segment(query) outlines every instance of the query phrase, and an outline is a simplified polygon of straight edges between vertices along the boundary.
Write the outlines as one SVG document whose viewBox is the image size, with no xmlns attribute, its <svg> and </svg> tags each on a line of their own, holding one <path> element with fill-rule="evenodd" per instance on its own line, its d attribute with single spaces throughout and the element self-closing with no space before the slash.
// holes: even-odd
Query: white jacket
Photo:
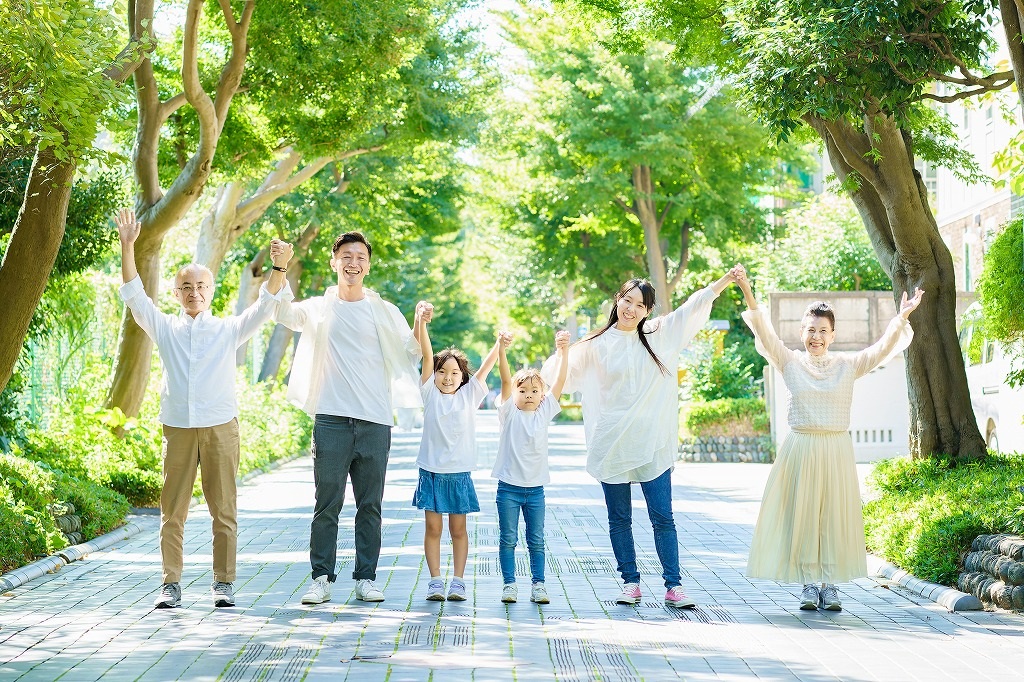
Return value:
<svg viewBox="0 0 1024 682">
<path fill-rule="evenodd" d="M 324 295 L 292 304 L 293 295 L 289 287 L 276 309 L 273 320 L 301 334 L 291 369 L 287 398 L 311 416 L 316 415 L 323 379 L 328 326 L 324 322 L 329 302 L 337 296 L 337 286 L 330 286 Z M 409 324 L 396 306 L 382 299 L 380 295 L 370 289 L 363 289 L 365 295 L 370 304 L 390 385 L 392 407 L 421 407 L 422 401 L 419 390 L 419 372 L 415 364 L 422 356 L 420 346 L 414 338 Z"/>
</svg>

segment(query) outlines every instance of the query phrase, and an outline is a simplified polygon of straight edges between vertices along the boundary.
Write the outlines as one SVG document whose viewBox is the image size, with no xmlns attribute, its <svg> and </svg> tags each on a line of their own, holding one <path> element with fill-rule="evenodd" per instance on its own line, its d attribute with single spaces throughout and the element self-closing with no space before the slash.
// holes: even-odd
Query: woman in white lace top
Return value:
<svg viewBox="0 0 1024 682">
<path fill-rule="evenodd" d="M 849 426 L 854 381 L 907 348 L 914 335 L 907 318 L 919 305 L 924 292 L 918 289 L 912 299 L 903 294 L 899 312 L 889 324 L 880 341 L 857 353 L 830 353 L 828 349 L 835 337 L 835 318 L 831 306 L 822 302 L 810 304 L 800 326 L 804 352 L 787 349 L 774 331 L 766 311 L 758 307 L 744 272 L 736 278 L 748 307 L 742 317 L 754 333 L 757 351 L 780 373 L 790 393 L 788 421 L 792 431 L 781 444 L 766 486 L 753 538 L 746 572 L 747 576 L 803 584 L 800 609 L 842 610 L 835 584 L 867 575 L 864 533 L 859 486 Z"/>
</svg>

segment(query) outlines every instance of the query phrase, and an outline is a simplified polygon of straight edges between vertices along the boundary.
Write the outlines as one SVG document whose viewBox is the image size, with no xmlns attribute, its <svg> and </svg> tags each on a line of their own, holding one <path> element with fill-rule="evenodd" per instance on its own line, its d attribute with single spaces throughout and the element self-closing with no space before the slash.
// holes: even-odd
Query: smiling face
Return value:
<svg viewBox="0 0 1024 682">
<path fill-rule="evenodd" d="M 615 327 L 622 331 L 632 331 L 636 330 L 640 322 L 649 315 L 650 310 L 644 303 L 644 297 L 639 287 L 634 286 L 619 297 L 616 303 L 616 309 L 617 319 Z"/>
<path fill-rule="evenodd" d="M 434 371 L 434 381 L 435 385 L 441 393 L 448 394 L 454 394 L 463 384 L 463 380 L 464 374 L 458 362 L 454 357 L 450 357 L 438 368 Z"/>
<path fill-rule="evenodd" d="M 358 242 L 349 242 L 339 246 L 331 260 L 331 267 L 337 274 L 339 286 L 361 286 L 370 268 L 370 253 L 365 244 Z"/>
<path fill-rule="evenodd" d="M 544 396 L 544 386 L 542 380 L 537 376 L 528 376 L 520 381 L 513 390 L 513 395 L 514 403 L 517 409 L 529 412 L 536 411 L 540 403 Z"/>
<path fill-rule="evenodd" d="M 801 338 L 808 353 L 813 356 L 820 356 L 825 354 L 835 337 L 835 332 L 829 319 L 824 317 L 808 315 L 803 318 L 801 329 Z"/>
<path fill-rule="evenodd" d="M 194 318 L 200 313 L 209 309 L 213 295 L 213 276 L 207 268 L 193 263 L 180 269 L 175 279 L 174 295 L 181 305 L 185 313 Z"/>
</svg>

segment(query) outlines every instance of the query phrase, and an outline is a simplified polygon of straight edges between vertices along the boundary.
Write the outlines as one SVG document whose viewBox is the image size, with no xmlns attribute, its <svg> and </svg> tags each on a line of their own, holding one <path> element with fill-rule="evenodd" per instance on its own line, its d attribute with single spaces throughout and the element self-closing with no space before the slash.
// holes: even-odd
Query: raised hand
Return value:
<svg viewBox="0 0 1024 682">
<path fill-rule="evenodd" d="M 425 323 L 431 322 L 434 309 L 434 306 L 430 303 L 426 301 L 419 301 L 416 306 L 415 311 L 415 317 L 421 319 Z"/>
<path fill-rule="evenodd" d="M 570 336 L 569 332 L 564 330 L 556 332 L 555 337 L 555 341 L 556 351 L 560 352 L 568 349 L 570 341 Z"/>
<path fill-rule="evenodd" d="M 512 333 L 506 330 L 502 330 L 498 332 L 498 337 L 497 339 L 499 344 L 502 349 L 507 349 L 511 344 L 513 340 L 513 336 Z"/>
<path fill-rule="evenodd" d="M 270 246 L 270 255 L 274 266 L 282 268 L 286 268 L 293 256 L 293 245 L 278 239 L 272 239 Z"/>
<path fill-rule="evenodd" d="M 915 288 L 914 296 L 908 299 L 907 292 L 903 292 L 901 301 L 899 314 L 904 320 L 908 319 L 910 314 L 920 305 L 924 292 L 921 288 Z"/>
<path fill-rule="evenodd" d="M 138 237 L 141 231 L 141 224 L 137 220 L 133 210 L 125 208 L 119 211 L 113 218 L 118 230 L 120 241 L 124 244 L 134 244 Z"/>
</svg>

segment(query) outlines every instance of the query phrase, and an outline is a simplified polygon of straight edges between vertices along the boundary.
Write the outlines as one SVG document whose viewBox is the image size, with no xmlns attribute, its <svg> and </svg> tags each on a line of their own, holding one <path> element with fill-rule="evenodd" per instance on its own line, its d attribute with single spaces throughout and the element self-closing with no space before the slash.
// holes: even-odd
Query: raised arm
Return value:
<svg viewBox="0 0 1024 682">
<path fill-rule="evenodd" d="M 426 383 L 431 377 L 434 372 L 432 347 L 426 325 L 432 320 L 433 306 L 425 301 L 420 301 L 417 305 L 415 311 L 413 335 L 419 342 L 422 353 L 421 378 L 421 384 Z"/>
<path fill-rule="evenodd" d="M 482 361 L 480 367 L 474 375 L 476 379 L 482 383 L 486 384 L 486 378 L 494 366 L 498 358 L 499 352 L 501 345 L 501 339 L 499 334 L 494 344 L 489 352 Z"/>
<path fill-rule="evenodd" d="M 125 208 L 120 210 L 113 219 L 117 227 L 121 245 L 122 261 L 122 277 L 124 284 L 134 280 L 138 275 L 135 259 L 134 244 L 141 232 L 141 224 L 136 219 L 134 212 L 130 209 Z"/>
<path fill-rule="evenodd" d="M 908 347 L 913 338 L 913 331 L 909 323 L 909 315 L 920 305 L 924 291 L 918 288 L 913 297 L 908 299 L 906 292 L 903 293 L 899 312 L 891 321 L 880 339 L 873 345 L 855 354 L 853 358 L 856 374 L 859 378 L 878 366 L 884 364 Z"/>
<path fill-rule="evenodd" d="M 759 308 L 757 302 L 752 293 L 750 283 L 742 266 L 738 264 L 730 271 L 743 294 L 748 310 L 742 313 L 742 318 L 755 335 L 755 347 L 759 354 L 780 370 L 796 353 L 786 347 L 773 328 L 764 310 Z"/>
<path fill-rule="evenodd" d="M 505 331 L 501 331 L 498 336 L 499 344 L 499 370 L 501 381 L 501 398 L 502 402 L 508 401 L 512 394 L 512 378 L 506 352 L 507 347 L 511 344 L 512 338 L 512 333 Z"/>
<path fill-rule="evenodd" d="M 258 299 L 239 314 L 231 318 L 236 334 L 236 343 L 241 344 L 250 338 L 268 321 L 278 312 L 279 303 L 283 301 L 285 295 L 282 291 L 286 282 L 285 273 L 293 253 L 292 244 L 275 239 L 271 241 L 270 250 L 273 266 L 273 270 L 268 282 L 261 286 Z"/>
<path fill-rule="evenodd" d="M 557 376 L 551 386 L 550 392 L 557 400 L 561 395 L 567 378 L 569 363 L 569 343 L 570 339 L 568 331 L 558 331 L 555 336 L 556 353 L 558 360 Z"/>
<path fill-rule="evenodd" d="M 286 277 L 287 267 L 293 255 L 293 248 L 291 244 L 274 238 L 271 242 L 270 254 L 272 261 L 272 271 L 267 286 L 268 293 L 275 295 L 283 288 L 286 282 Z"/>
</svg>

